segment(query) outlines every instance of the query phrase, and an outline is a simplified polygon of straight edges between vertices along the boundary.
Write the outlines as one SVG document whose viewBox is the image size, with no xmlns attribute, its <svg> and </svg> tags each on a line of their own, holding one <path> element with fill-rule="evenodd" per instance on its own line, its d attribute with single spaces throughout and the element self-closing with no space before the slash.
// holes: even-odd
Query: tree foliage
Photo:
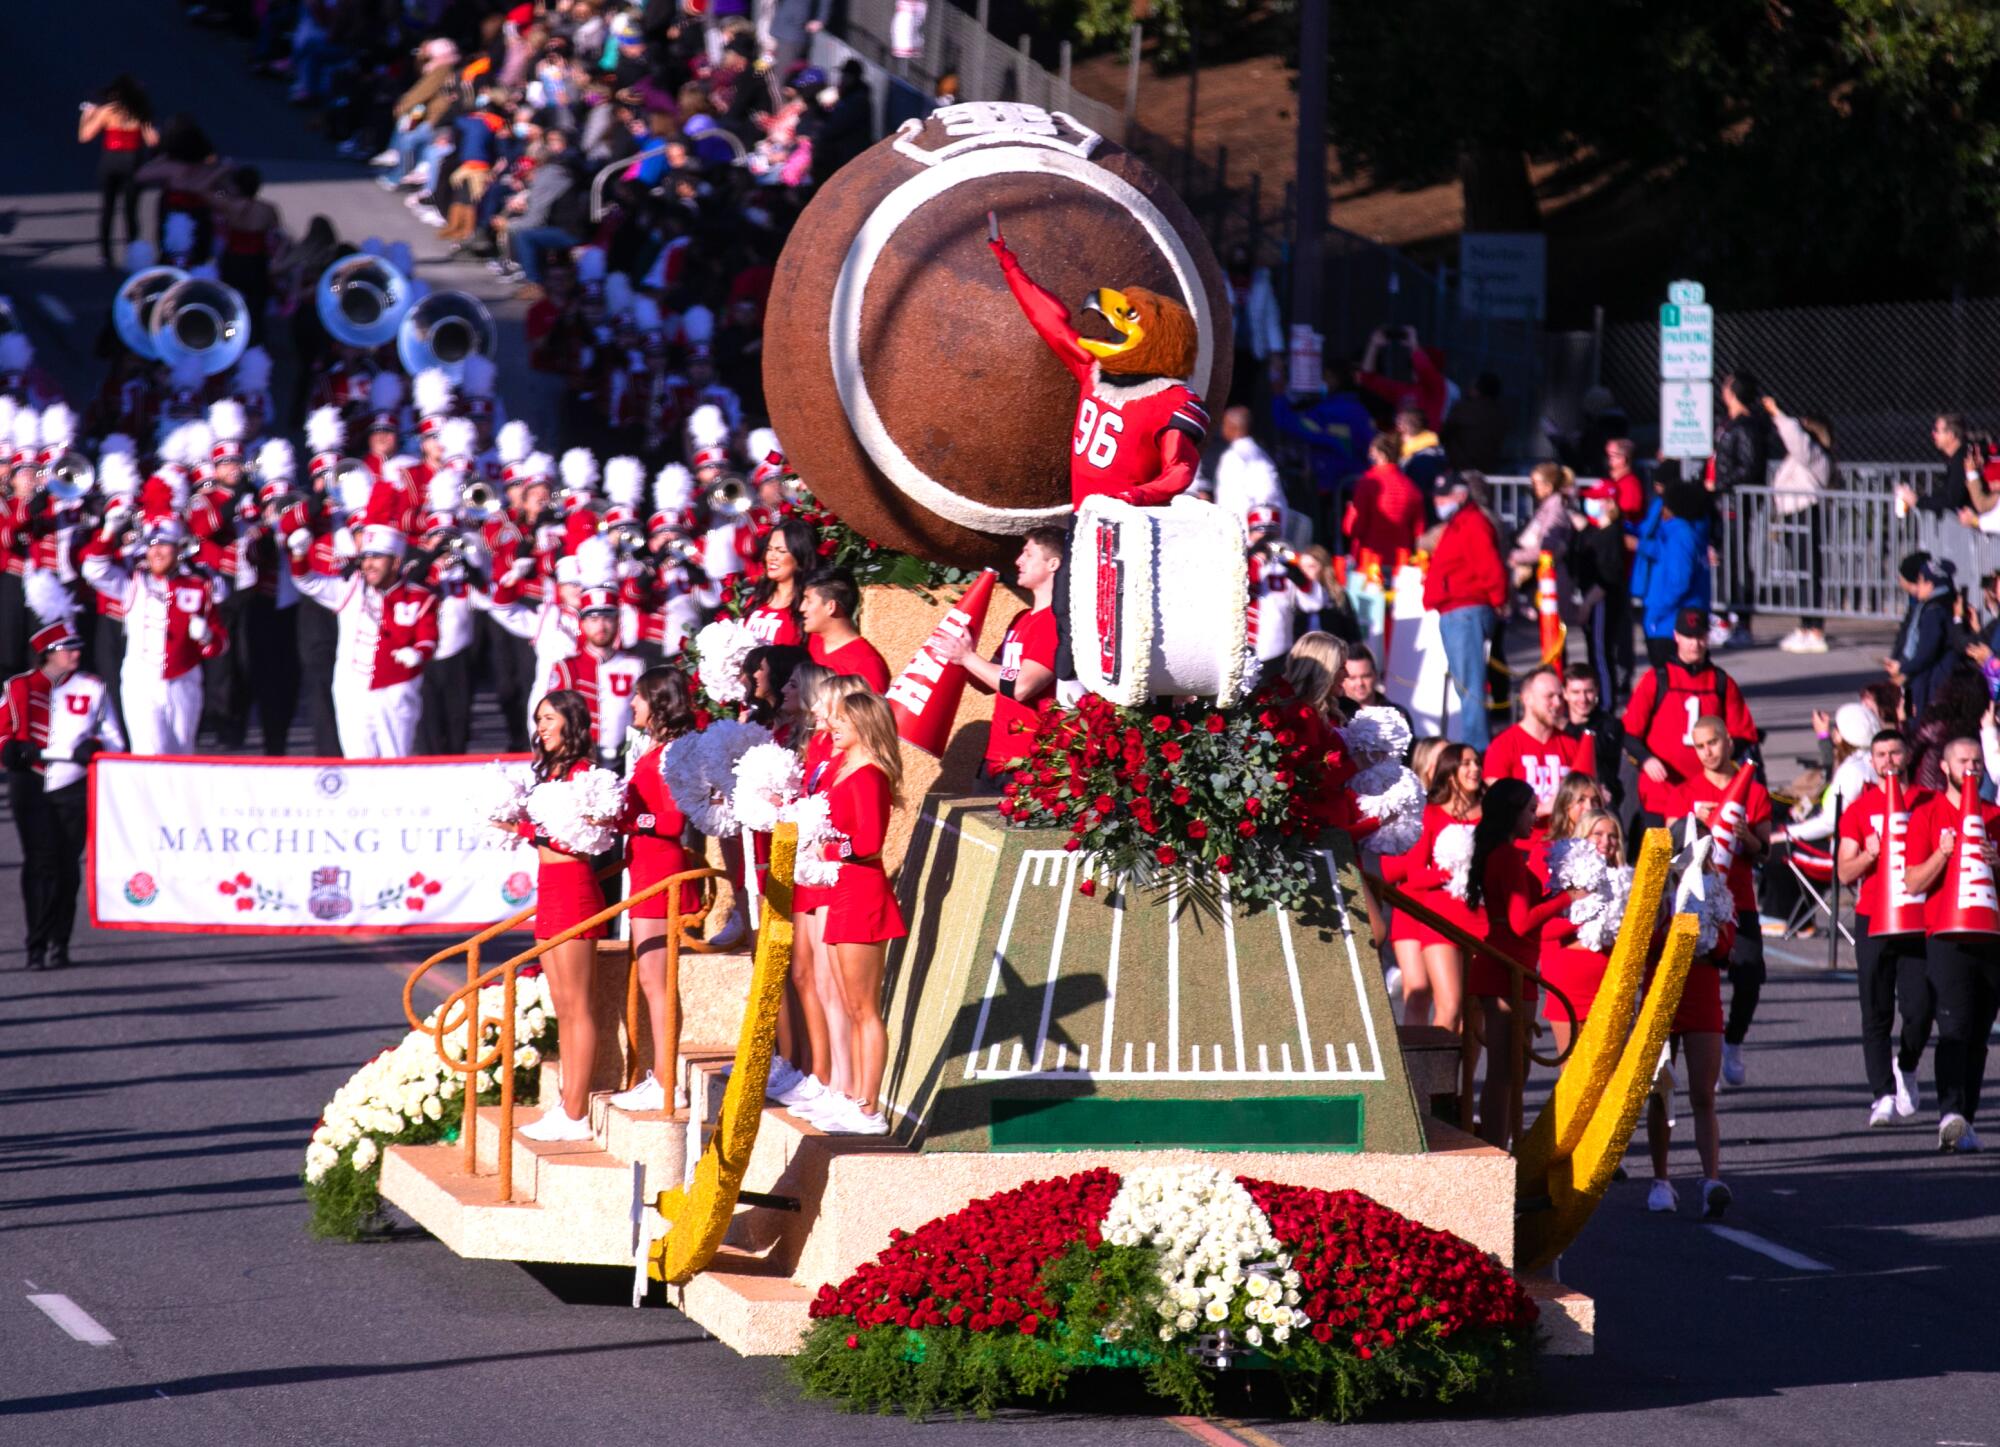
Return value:
<svg viewBox="0 0 2000 1447">
<path fill-rule="evenodd" d="M 1775 298 L 1884 268 L 1896 268 L 1901 290 L 1948 288 L 1994 272 L 1993 217 L 2000 212 L 2000 10 L 1971 0 L 1516 0 L 1504 6 L 1473 0 L 1407 0 L 1400 6 L 1334 5 L 1329 63 L 1329 127 L 1345 168 L 1391 186 L 1466 180 L 1468 228 L 1493 230 L 1535 224 L 1523 160 L 1583 158 L 1663 194 L 1687 262 L 1731 279 L 1739 295 Z M 1514 187 L 1492 184 L 1511 167 Z"/>
</svg>

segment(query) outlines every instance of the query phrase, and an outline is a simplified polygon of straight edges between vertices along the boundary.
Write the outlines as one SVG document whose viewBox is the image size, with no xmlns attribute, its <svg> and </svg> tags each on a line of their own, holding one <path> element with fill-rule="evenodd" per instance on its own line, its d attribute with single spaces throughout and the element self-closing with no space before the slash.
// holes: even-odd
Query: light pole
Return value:
<svg viewBox="0 0 2000 1447">
<path fill-rule="evenodd" d="M 1299 0 L 1300 24 L 1298 110 L 1293 248 L 1292 321 L 1319 329 L 1323 262 L 1322 241 L 1327 215 L 1326 85 L 1329 44 L 1329 0 Z"/>
</svg>

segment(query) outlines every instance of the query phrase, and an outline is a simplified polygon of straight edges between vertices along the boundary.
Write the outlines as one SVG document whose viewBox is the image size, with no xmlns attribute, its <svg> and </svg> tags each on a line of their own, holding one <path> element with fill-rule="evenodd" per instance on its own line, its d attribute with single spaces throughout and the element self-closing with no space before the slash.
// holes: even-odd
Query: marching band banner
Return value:
<svg viewBox="0 0 2000 1447">
<path fill-rule="evenodd" d="M 86 866 L 92 923 L 102 929 L 249 934 L 471 932 L 502 919 L 534 902 L 536 854 L 506 833 L 465 816 L 462 785 L 485 760 L 460 758 L 373 760 L 97 756 L 90 769 L 90 828 Z"/>
</svg>

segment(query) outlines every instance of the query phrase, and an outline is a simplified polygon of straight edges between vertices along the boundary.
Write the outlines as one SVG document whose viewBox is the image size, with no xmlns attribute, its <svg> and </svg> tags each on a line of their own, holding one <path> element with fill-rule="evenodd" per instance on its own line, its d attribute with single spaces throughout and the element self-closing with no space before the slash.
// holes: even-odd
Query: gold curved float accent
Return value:
<svg viewBox="0 0 2000 1447">
<path fill-rule="evenodd" d="M 1645 1103 L 1692 965 L 1700 924 L 1692 915 L 1678 915 L 1669 928 L 1665 952 L 1631 1033 L 1572 1154 L 1556 1159 L 1538 1183 L 1545 1192 L 1546 1207 L 1523 1214 L 1517 1222 L 1515 1271 L 1529 1272 L 1550 1264 L 1581 1232 L 1611 1182 Z M 1520 1200 L 1533 1200 L 1523 1191 Z"/>
<path fill-rule="evenodd" d="M 1585 1019 L 1545 1106 L 1517 1144 L 1517 1193 L 1523 1200 L 1547 1195 L 1546 1181 L 1553 1163 L 1574 1153 L 1598 1106 L 1618 1060 L 1635 1011 L 1649 953 L 1668 885 L 1673 845 L 1665 829 L 1649 830 L 1641 843 L 1625 916 L 1593 1008 Z"/>
<path fill-rule="evenodd" d="M 649 1248 L 647 1275 L 672 1285 L 684 1284 L 708 1265 L 721 1244 L 732 1217 L 762 1117 L 765 1091 L 792 953 L 791 903 L 798 831 L 786 823 L 773 832 L 763 919 L 758 934 L 748 1001 L 733 1067 L 725 1089 L 719 1123 L 697 1165 L 691 1183 L 660 1193 L 655 1206 L 666 1223 L 666 1233 Z"/>
</svg>

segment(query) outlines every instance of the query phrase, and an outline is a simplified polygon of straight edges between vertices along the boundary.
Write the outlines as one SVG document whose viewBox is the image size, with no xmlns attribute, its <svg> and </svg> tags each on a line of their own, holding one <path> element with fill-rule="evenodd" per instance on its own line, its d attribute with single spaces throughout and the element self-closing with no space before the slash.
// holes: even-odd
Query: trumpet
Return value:
<svg viewBox="0 0 2000 1447">
<path fill-rule="evenodd" d="M 503 500 L 497 490 L 488 482 L 480 480 L 472 482 L 463 488 L 461 495 L 460 516 L 462 520 L 474 524 L 483 523 L 499 512 L 503 505 Z"/>
<path fill-rule="evenodd" d="M 718 522 L 740 521 L 749 515 L 755 505 L 755 499 L 743 478 L 727 473 L 706 488 L 703 494 L 703 501 L 712 519 Z"/>
</svg>

